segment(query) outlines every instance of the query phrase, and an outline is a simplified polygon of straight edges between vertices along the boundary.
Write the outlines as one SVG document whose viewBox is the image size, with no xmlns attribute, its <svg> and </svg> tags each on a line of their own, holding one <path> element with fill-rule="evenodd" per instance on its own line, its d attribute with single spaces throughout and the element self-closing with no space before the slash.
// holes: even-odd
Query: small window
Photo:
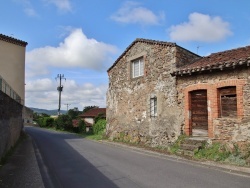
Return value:
<svg viewBox="0 0 250 188">
<path fill-rule="evenodd" d="M 234 118 L 232 117 L 237 117 L 237 100 L 236 87 L 224 87 L 219 89 L 219 102 L 220 106 L 219 111 L 220 117 L 229 117 Z"/>
<path fill-rule="evenodd" d="M 150 116 L 152 117 L 156 117 L 157 115 L 157 99 L 155 96 L 154 98 L 150 98 Z"/>
<path fill-rule="evenodd" d="M 144 72 L 144 65 L 143 58 L 139 58 L 141 59 L 137 59 L 133 61 L 132 60 L 131 67 L 132 65 L 131 71 L 132 69 L 132 78 L 134 78 L 138 77 L 143 76 Z"/>
</svg>

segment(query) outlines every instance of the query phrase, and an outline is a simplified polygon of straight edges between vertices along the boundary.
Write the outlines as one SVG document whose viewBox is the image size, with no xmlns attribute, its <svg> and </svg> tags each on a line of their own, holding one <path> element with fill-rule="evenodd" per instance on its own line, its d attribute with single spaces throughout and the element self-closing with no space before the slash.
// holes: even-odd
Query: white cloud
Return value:
<svg viewBox="0 0 250 188">
<path fill-rule="evenodd" d="M 38 16 L 37 12 L 36 12 L 31 3 L 29 0 L 12 0 L 15 2 L 22 4 L 23 8 L 24 6 L 24 11 L 26 15 L 33 17 L 34 17 Z"/>
<path fill-rule="evenodd" d="M 66 11 L 64 12 L 72 11 L 72 6 L 70 0 L 44 0 L 44 2 L 49 4 L 53 4 L 61 11 Z"/>
<path fill-rule="evenodd" d="M 62 68 L 83 68 L 95 70 L 105 70 L 109 64 L 111 59 L 109 55 L 116 53 L 117 48 L 111 45 L 100 42 L 94 39 L 88 39 L 84 34 L 81 29 L 74 29 L 57 47 L 47 46 L 40 48 L 34 49 L 26 53 L 26 63 L 27 69 L 26 75 L 29 77 L 36 75 L 48 74 L 51 67 Z"/>
<path fill-rule="evenodd" d="M 150 10 L 141 6 L 140 5 L 139 3 L 131 1 L 128 1 L 124 3 L 124 4 L 118 11 L 111 16 L 111 20 L 112 19 L 118 22 L 130 24 L 128 23 L 134 23 L 134 24 L 138 23 L 142 25 L 155 25 L 160 24 L 160 21 L 164 20 L 164 16 L 165 17 L 163 13 L 161 13 L 158 15 L 157 15 Z"/>
<path fill-rule="evenodd" d="M 71 108 L 78 107 L 80 111 L 86 106 L 92 106 L 94 105 L 102 107 L 106 107 L 106 101 L 105 96 L 107 88 L 107 85 L 99 85 L 95 86 L 94 84 L 88 83 L 83 84 L 79 85 L 73 80 L 68 80 L 62 82 L 64 87 L 61 98 L 62 98 L 61 105 L 61 109 L 67 110 L 67 106 L 64 104 L 70 104 L 69 110 Z M 48 78 L 26 82 L 26 106 L 39 108 L 46 109 L 58 109 L 58 100 L 59 95 L 57 89 L 57 82 Z"/>
<path fill-rule="evenodd" d="M 55 88 L 56 83 L 53 83 L 52 80 L 48 79 L 49 78 L 45 78 L 43 79 L 39 79 L 32 81 L 27 81 L 26 84 L 26 91 L 31 92 L 42 92 L 40 91 L 46 92 L 52 90 L 54 88 Z"/>
<path fill-rule="evenodd" d="M 213 17 L 204 14 L 198 13 L 197 14 L 196 12 L 189 15 L 189 21 L 181 24 L 179 25 L 173 26 L 169 29 L 170 31 L 170 38 L 175 41 L 194 41 L 211 42 L 215 42 L 223 39 L 228 36 L 232 35 L 232 31 L 231 33 L 229 26 L 229 23 L 222 20 L 219 16 Z"/>
</svg>

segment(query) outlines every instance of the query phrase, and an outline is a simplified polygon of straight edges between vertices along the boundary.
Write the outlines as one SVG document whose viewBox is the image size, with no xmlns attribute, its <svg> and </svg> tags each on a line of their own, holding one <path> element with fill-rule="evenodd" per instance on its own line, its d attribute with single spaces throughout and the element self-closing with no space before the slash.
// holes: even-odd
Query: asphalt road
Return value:
<svg viewBox="0 0 250 188">
<path fill-rule="evenodd" d="M 180 160 L 176 160 L 171 157 L 167 158 L 136 151 L 129 148 L 119 147 L 112 145 L 101 143 L 80 138 L 73 134 L 61 133 L 43 129 L 31 127 L 26 127 L 25 130 L 33 139 L 35 144 L 35 150 L 45 187 L 86 188 L 104 188 L 121 187 L 132 188 L 136 187 L 165 188 L 250 188 L 250 178 L 245 176 L 237 175 L 228 173 L 218 170 L 196 165 L 194 163 Z"/>
</svg>

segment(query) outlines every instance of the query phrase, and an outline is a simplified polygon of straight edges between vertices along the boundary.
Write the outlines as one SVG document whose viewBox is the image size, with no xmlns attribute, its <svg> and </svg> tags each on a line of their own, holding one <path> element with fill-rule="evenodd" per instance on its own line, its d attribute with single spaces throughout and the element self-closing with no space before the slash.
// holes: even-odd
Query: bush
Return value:
<svg viewBox="0 0 250 188">
<path fill-rule="evenodd" d="M 72 131 L 73 127 L 72 123 L 72 119 L 67 115 L 63 115 L 65 114 L 59 116 L 57 117 L 59 118 L 55 119 L 54 124 L 55 128 L 57 129 L 69 131 Z"/>
<path fill-rule="evenodd" d="M 105 129 L 106 129 L 106 120 L 104 119 L 99 119 L 93 126 L 93 133 L 97 135 L 99 134 L 103 134 Z"/>
<path fill-rule="evenodd" d="M 86 126 L 83 120 L 79 120 L 78 124 L 79 132 L 80 133 L 86 133 Z"/>
<path fill-rule="evenodd" d="M 38 123 L 40 127 L 52 127 L 54 122 L 54 119 L 50 117 L 41 117 L 37 119 L 37 123 Z"/>
</svg>

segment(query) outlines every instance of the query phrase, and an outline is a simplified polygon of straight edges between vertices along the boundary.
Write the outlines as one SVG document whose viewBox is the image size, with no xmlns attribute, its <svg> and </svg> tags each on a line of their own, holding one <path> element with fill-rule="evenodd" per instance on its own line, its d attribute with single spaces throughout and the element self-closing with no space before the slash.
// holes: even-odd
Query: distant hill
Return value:
<svg viewBox="0 0 250 188">
<path fill-rule="evenodd" d="M 58 110 L 50 110 L 35 108 L 29 107 L 30 109 L 39 114 L 46 113 L 44 114 L 53 115 L 57 115 L 58 114 Z M 68 112 L 65 110 L 61 110 L 61 112 L 60 110 L 61 114 L 65 114 Z"/>
</svg>

